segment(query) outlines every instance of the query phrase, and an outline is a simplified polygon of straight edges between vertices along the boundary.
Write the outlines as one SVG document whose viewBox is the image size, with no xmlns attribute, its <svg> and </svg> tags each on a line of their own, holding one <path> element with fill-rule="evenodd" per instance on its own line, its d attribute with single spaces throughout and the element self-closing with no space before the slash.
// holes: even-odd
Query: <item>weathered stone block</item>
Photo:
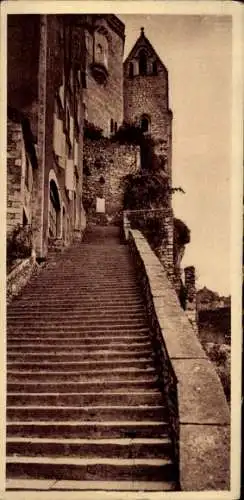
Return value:
<svg viewBox="0 0 244 500">
<path fill-rule="evenodd" d="M 222 490 L 230 490 L 230 429 L 228 425 L 201 425 L 185 424 L 180 426 L 180 467 L 181 487 L 183 491 Z"/>
<path fill-rule="evenodd" d="M 228 407 L 220 381 L 211 361 L 207 359 L 172 359 L 172 364 L 177 375 L 178 382 L 179 408 L 180 423 L 213 424 L 225 425 L 229 423 L 230 416 Z"/>
</svg>

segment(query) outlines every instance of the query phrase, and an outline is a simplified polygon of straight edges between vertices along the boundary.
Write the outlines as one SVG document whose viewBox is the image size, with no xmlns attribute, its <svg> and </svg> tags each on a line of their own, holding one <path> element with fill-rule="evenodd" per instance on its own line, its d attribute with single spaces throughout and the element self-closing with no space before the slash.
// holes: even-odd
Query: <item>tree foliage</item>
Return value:
<svg viewBox="0 0 244 500">
<path fill-rule="evenodd" d="M 167 200 L 170 192 L 168 178 L 157 173 L 152 174 L 151 172 L 142 170 L 141 172 L 127 175 L 124 180 L 125 184 L 124 199 L 124 208 L 132 210 L 137 209 L 142 209 L 161 208 L 166 205 Z"/>
</svg>

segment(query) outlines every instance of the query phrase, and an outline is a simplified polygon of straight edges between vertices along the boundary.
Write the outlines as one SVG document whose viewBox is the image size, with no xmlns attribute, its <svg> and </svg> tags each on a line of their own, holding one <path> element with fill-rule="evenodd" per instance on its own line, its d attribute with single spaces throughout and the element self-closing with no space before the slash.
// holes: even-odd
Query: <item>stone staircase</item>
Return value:
<svg viewBox="0 0 244 500">
<path fill-rule="evenodd" d="M 62 254 L 27 285 L 20 296 L 14 300 L 8 309 L 7 324 L 7 385 L 7 489 L 86 490 L 125 490 L 165 491 L 177 489 L 176 466 L 173 461 L 172 445 L 168 433 L 167 410 L 158 384 L 146 315 L 128 247 L 120 242 L 118 228 L 108 226 L 95 228 L 87 233 L 83 244 L 76 244 Z"/>
</svg>

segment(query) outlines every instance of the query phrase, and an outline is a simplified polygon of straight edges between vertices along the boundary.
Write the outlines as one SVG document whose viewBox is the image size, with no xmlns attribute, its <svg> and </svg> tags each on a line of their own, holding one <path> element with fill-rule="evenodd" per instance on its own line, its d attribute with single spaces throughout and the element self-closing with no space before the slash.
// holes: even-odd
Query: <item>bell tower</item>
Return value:
<svg viewBox="0 0 244 500">
<path fill-rule="evenodd" d="M 150 134 L 154 142 L 155 153 L 163 158 L 165 163 L 165 170 L 169 177 L 170 184 L 171 186 L 171 163 L 172 141 L 172 113 L 169 108 L 168 89 L 168 72 L 165 66 L 157 54 L 144 32 L 144 28 L 141 28 L 141 33 L 134 46 L 130 52 L 124 63 L 124 121 L 130 123 L 135 123 L 141 127 L 144 133 Z"/>
</svg>

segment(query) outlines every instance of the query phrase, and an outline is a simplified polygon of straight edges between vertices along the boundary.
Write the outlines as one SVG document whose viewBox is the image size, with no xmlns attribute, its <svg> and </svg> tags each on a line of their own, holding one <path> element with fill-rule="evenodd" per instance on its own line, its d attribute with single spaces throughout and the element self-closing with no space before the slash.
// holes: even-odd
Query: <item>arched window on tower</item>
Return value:
<svg viewBox="0 0 244 500">
<path fill-rule="evenodd" d="M 112 118 L 110 121 L 110 133 L 113 134 L 114 132 L 114 121 Z"/>
<path fill-rule="evenodd" d="M 129 77 L 133 77 L 134 75 L 134 69 L 133 62 L 130 62 L 129 65 Z"/>
<path fill-rule="evenodd" d="M 145 115 L 142 115 L 141 120 L 141 124 L 140 122 L 142 132 L 145 133 L 151 132 L 150 131 L 150 120 L 149 116 Z"/>
<path fill-rule="evenodd" d="M 139 54 L 139 74 L 143 76 L 147 74 L 147 56 L 145 50 L 141 50 Z"/>
</svg>

